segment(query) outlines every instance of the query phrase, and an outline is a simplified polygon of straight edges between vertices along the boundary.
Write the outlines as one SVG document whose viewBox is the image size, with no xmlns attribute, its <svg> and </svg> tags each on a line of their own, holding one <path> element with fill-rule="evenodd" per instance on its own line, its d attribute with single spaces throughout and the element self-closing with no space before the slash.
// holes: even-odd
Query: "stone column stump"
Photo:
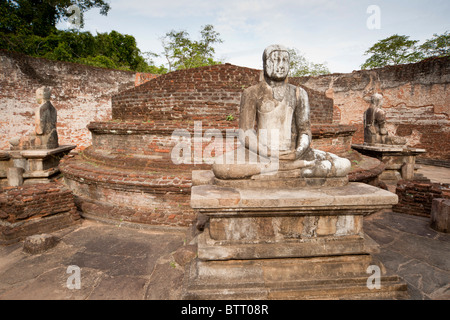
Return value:
<svg viewBox="0 0 450 320">
<path fill-rule="evenodd" d="M 432 203 L 431 216 L 431 227 L 437 231 L 446 233 L 450 233 L 450 199 L 439 198 L 435 198 Z"/>
</svg>

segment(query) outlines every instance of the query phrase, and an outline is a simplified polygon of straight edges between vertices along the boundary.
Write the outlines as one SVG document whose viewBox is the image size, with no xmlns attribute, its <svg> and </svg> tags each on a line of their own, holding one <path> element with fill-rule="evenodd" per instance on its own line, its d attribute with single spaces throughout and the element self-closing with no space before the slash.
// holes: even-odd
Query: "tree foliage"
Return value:
<svg viewBox="0 0 450 320">
<path fill-rule="evenodd" d="M 222 62 L 214 60 L 215 49 L 213 44 L 222 43 L 223 41 L 219 33 L 215 31 L 213 25 L 205 25 L 200 32 L 201 40 L 193 40 L 189 38 L 189 34 L 186 30 L 178 31 L 173 30 L 167 33 L 161 39 L 164 52 L 162 54 L 167 60 L 169 71 L 192 68 L 209 65 L 218 64 Z"/>
<path fill-rule="evenodd" d="M 373 54 L 361 67 L 364 69 L 369 69 L 391 65 L 396 65 L 406 63 L 412 63 L 420 61 L 424 58 L 422 53 L 417 46 L 418 40 L 409 40 L 409 36 L 395 34 L 385 39 L 379 41 L 366 51 L 364 55 Z"/>
<path fill-rule="evenodd" d="M 298 49 L 294 48 L 289 48 L 290 62 L 290 71 L 289 76 L 293 77 L 310 76 L 315 76 L 325 74 L 329 74 L 330 72 L 328 68 L 325 63 L 314 63 L 309 61 L 302 55 Z"/>
<path fill-rule="evenodd" d="M 5 38 L 0 36 L 0 48 L 11 50 L 27 54 L 27 55 L 55 60 L 79 63 L 100 67 L 124 70 L 155 73 L 164 73 L 165 69 L 149 65 L 148 61 L 144 58 L 137 46 L 135 38 L 129 35 L 125 35 L 115 31 L 108 33 L 99 33 L 95 36 L 88 32 L 81 32 L 73 30 L 69 31 L 58 30 L 45 37 L 41 37 L 36 35 L 11 35 Z"/>
<path fill-rule="evenodd" d="M 450 35 L 446 32 L 441 35 L 434 34 L 433 38 L 428 40 L 421 45 L 418 45 L 419 40 L 409 40 L 409 36 L 401 35 L 396 34 L 385 39 L 379 41 L 366 51 L 364 55 L 371 55 L 360 68 L 367 69 L 378 68 L 391 65 L 395 65 L 407 63 L 414 63 L 430 57 L 447 56 L 450 54 Z"/>
<path fill-rule="evenodd" d="M 422 51 L 426 57 L 437 57 L 450 56 L 450 35 L 447 30 L 443 35 L 433 34 L 433 38 L 426 40 L 420 47 Z"/>
<path fill-rule="evenodd" d="M 17 34 L 20 33 L 31 34 L 44 37 L 56 31 L 56 24 L 61 21 L 68 18 L 72 14 L 66 10 L 71 6 L 76 5 L 80 10 L 81 27 L 83 24 L 83 16 L 85 12 L 93 8 L 100 8 L 101 15 L 107 15 L 110 9 L 108 2 L 101 0 L 17 0 L 13 1 L 9 0 L 0 0 L 0 32 Z"/>
<path fill-rule="evenodd" d="M 100 8 L 100 13 L 106 15 L 111 8 L 105 0 L 20 0 L 14 1 L 0 0 L 0 48 L 18 52 L 37 57 L 41 57 L 56 60 L 80 63 L 99 67 L 155 73 L 164 73 L 166 69 L 153 66 L 151 59 L 145 59 L 139 49 L 133 36 L 121 34 L 115 30 L 108 33 L 98 33 L 94 36 L 89 32 L 81 32 L 77 30 L 57 30 L 55 26 L 60 20 L 67 19 L 70 14 L 67 10 L 71 5 L 77 5 L 81 14 L 92 8 Z"/>
</svg>

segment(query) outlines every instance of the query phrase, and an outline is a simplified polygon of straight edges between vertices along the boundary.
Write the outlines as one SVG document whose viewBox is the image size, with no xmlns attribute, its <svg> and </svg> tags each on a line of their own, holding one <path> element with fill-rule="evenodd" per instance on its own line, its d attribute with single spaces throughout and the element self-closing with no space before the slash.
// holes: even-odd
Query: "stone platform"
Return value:
<svg viewBox="0 0 450 320">
<path fill-rule="evenodd" d="M 378 264 L 370 254 L 376 247 L 363 233 L 363 217 L 379 210 L 391 208 L 397 201 L 397 196 L 387 191 L 361 183 L 349 183 L 341 187 L 293 188 L 251 188 L 243 184 L 239 187 L 225 187 L 194 180 L 196 176 L 209 176 L 206 172 L 193 174 L 193 187 L 191 193 L 191 205 L 197 213 L 208 218 L 203 232 L 198 237 L 198 258 L 192 263 L 187 280 L 187 299 L 303 299 L 406 298 L 406 285 L 396 275 L 383 275 L 381 279 L 384 285 L 382 290 L 372 291 L 367 288 L 367 267 Z"/>
<path fill-rule="evenodd" d="M 400 179 L 408 180 L 413 179 L 417 173 L 417 169 L 415 164 L 417 155 L 425 153 L 425 149 L 405 147 L 406 146 L 382 145 L 353 144 L 352 148 L 364 155 L 376 158 L 383 162 L 386 165 L 385 170 L 379 177 L 379 179 L 387 183 L 396 184 Z"/>
<path fill-rule="evenodd" d="M 60 160 L 72 150 L 76 148 L 76 145 L 65 145 L 52 149 L 41 149 L 19 150 L 4 150 L 0 152 L 0 186 L 8 186 L 8 170 L 15 168 L 23 169 L 22 172 L 23 184 L 46 183 L 50 182 L 52 178 L 58 175 L 60 171 L 58 167 Z"/>
</svg>

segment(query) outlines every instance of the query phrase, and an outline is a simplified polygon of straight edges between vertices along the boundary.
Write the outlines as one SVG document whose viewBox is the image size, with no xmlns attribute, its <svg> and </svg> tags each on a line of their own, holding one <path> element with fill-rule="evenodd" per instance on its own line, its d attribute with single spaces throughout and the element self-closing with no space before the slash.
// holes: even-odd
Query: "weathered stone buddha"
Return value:
<svg viewBox="0 0 450 320">
<path fill-rule="evenodd" d="M 12 149 L 18 150 L 27 149 L 54 149 L 59 147 L 57 129 L 56 131 L 57 115 L 57 111 L 50 101 L 51 93 L 51 89 L 47 87 L 42 87 L 36 90 L 36 98 L 39 105 L 35 112 L 35 131 L 29 136 L 24 137 L 20 139 L 16 138 L 11 140 Z"/>
<path fill-rule="evenodd" d="M 364 144 L 369 145 L 403 145 L 407 142 L 400 137 L 390 136 L 385 126 L 386 122 L 386 112 L 382 109 L 383 101 L 383 95 L 376 93 L 371 96 L 370 102 L 370 106 L 364 113 Z"/>
<path fill-rule="evenodd" d="M 241 147 L 218 158 L 213 166 L 214 175 L 220 179 L 257 179 L 263 175 L 272 175 L 274 179 L 291 178 L 316 178 L 345 177 L 349 172 L 351 165 L 349 159 L 341 158 L 333 154 L 317 150 L 311 148 L 310 108 L 306 91 L 287 82 L 290 63 L 290 58 L 287 49 L 280 45 L 271 45 L 264 50 L 263 57 L 264 79 L 258 84 L 245 89 L 242 95 L 240 107 L 239 136 Z"/>
</svg>

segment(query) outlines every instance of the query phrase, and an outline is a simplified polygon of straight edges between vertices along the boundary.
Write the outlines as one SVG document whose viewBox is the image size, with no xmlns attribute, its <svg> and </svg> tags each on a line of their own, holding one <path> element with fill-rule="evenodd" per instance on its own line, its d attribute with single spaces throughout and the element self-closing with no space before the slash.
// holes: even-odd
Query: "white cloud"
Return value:
<svg viewBox="0 0 450 320">
<path fill-rule="evenodd" d="M 112 9 L 126 12 L 129 14 L 137 16 L 145 16 L 151 18 L 168 18 L 191 17 L 197 17 L 212 14 L 214 11 L 215 1 L 199 0 L 170 0 L 166 1 L 156 0 L 116 0 L 111 3 Z"/>
</svg>

